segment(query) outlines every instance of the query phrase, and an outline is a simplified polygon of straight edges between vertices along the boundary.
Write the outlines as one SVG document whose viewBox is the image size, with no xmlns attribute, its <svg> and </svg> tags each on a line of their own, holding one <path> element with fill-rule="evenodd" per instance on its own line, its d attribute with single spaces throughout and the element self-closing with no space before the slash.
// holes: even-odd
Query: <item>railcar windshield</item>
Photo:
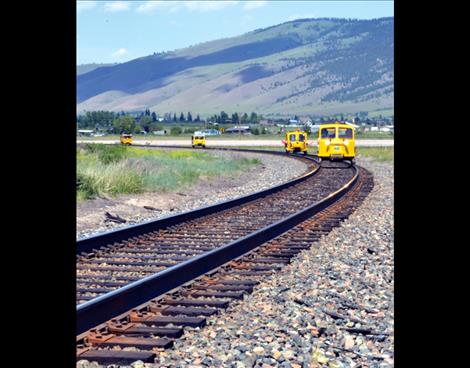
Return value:
<svg viewBox="0 0 470 368">
<path fill-rule="evenodd" d="M 305 135 L 303 134 L 299 134 L 299 140 L 300 142 L 304 142 L 305 138 Z"/>
<path fill-rule="evenodd" d="M 296 135 L 294 134 L 290 134 L 289 136 L 289 140 L 292 141 L 296 141 Z"/>
<path fill-rule="evenodd" d="M 353 133 L 351 128 L 339 128 L 338 130 L 338 134 L 339 138 L 351 138 L 353 137 Z"/>
<path fill-rule="evenodd" d="M 321 138 L 335 138 L 336 132 L 335 133 L 336 129 L 334 128 L 325 128 L 321 130 Z"/>
</svg>

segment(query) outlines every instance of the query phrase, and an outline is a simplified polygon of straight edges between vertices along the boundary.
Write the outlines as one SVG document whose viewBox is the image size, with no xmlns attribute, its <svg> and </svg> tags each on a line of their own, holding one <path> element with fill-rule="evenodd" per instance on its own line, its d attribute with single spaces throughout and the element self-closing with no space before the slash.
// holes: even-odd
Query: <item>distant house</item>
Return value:
<svg viewBox="0 0 470 368">
<path fill-rule="evenodd" d="M 167 131 L 165 130 L 161 130 L 157 131 L 153 131 L 152 133 L 155 135 L 166 135 L 167 133 Z"/>
<path fill-rule="evenodd" d="M 202 132 L 207 136 L 216 136 L 221 134 L 219 130 L 213 129 L 207 129 Z"/>
<path fill-rule="evenodd" d="M 78 130 L 78 136 L 93 136 L 94 130 L 88 130 L 80 129 L 82 130 Z"/>
<path fill-rule="evenodd" d="M 235 127 L 226 129 L 225 132 L 227 134 L 251 134 L 250 128 L 247 126 L 237 126 Z"/>
<path fill-rule="evenodd" d="M 392 125 L 386 125 L 388 126 L 384 126 L 380 128 L 380 131 L 387 132 L 392 132 L 393 134 L 394 130 L 394 126 Z"/>
</svg>

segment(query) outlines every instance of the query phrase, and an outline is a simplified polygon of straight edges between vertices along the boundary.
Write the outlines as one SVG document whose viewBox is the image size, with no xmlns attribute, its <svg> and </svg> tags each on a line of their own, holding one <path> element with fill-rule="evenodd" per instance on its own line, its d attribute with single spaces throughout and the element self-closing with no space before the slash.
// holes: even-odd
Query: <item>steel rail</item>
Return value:
<svg viewBox="0 0 470 368">
<path fill-rule="evenodd" d="M 316 174 L 320 170 L 320 165 L 318 167 L 299 177 L 282 184 L 244 196 L 210 205 L 193 210 L 174 215 L 169 215 L 161 218 L 119 228 L 81 239 L 76 241 L 76 255 L 80 255 L 84 253 L 89 253 L 104 246 L 122 241 L 151 232 L 159 230 L 201 217 L 235 207 L 257 199 L 277 192 L 299 183 Z M 242 151 L 253 153 L 264 153 L 285 156 L 285 153 L 272 151 L 233 149 L 223 149 L 221 150 Z M 299 156 L 310 160 L 316 162 L 312 156 Z M 193 149 L 188 147 L 171 146 L 170 148 L 180 148 Z M 146 147 L 160 147 L 158 146 L 143 146 Z"/>
<path fill-rule="evenodd" d="M 336 202 L 354 187 L 359 175 L 358 167 L 352 166 L 355 171 L 353 178 L 341 188 L 303 210 L 277 222 L 232 242 L 183 262 L 96 298 L 77 306 L 77 335 L 82 333 L 112 318 L 122 314 L 188 282 L 213 270 L 252 250 L 262 244 L 273 239 Z"/>
</svg>

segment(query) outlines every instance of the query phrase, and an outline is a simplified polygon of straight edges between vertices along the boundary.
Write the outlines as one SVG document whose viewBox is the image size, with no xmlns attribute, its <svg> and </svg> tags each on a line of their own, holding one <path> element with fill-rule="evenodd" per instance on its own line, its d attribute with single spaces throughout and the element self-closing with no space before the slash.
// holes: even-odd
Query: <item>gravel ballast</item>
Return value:
<svg viewBox="0 0 470 368">
<path fill-rule="evenodd" d="M 77 205 L 77 239 L 142 222 L 180 213 L 246 195 L 281 184 L 301 175 L 307 171 L 308 167 L 305 163 L 292 158 L 263 154 L 222 151 L 210 151 L 210 153 L 223 157 L 234 158 L 240 157 L 257 158 L 261 159 L 261 164 L 255 166 L 244 172 L 240 172 L 232 177 L 223 177 L 211 179 L 203 179 L 197 184 L 188 188 L 169 193 L 146 193 L 135 195 L 124 195 L 117 198 L 100 198 L 86 201 Z M 114 222 L 106 221 L 105 212 L 121 217 L 127 221 L 121 224 Z M 144 207 L 154 208 L 149 210 Z"/>
<path fill-rule="evenodd" d="M 208 325 L 200 330 L 187 330 L 181 338 L 176 340 L 174 348 L 158 354 L 155 364 L 134 363 L 132 367 L 265 367 L 303 367 L 394 367 L 394 303 L 393 243 L 394 239 L 393 186 L 393 168 L 391 164 L 374 162 L 369 159 L 361 159 L 357 163 L 372 172 L 374 176 L 374 188 L 359 208 L 338 227 L 293 259 L 291 263 L 256 286 L 252 294 L 245 296 L 243 301 L 231 302 L 227 310 L 217 316 L 208 318 Z M 81 362 L 76 366 L 91 367 L 89 362 Z"/>
<path fill-rule="evenodd" d="M 281 367 L 392 367 L 394 354 L 393 269 L 393 168 L 390 164 L 374 163 L 368 160 L 358 162 L 374 174 L 374 188 L 361 206 L 345 221 L 308 250 L 303 252 L 277 274 L 270 277 L 256 287 L 254 292 L 242 301 L 231 305 L 223 314 L 208 320 L 209 325 L 200 331 L 187 331 L 181 339 L 176 340 L 174 349 L 163 352 L 157 359 L 158 364 L 146 364 L 147 367 Z M 361 329 L 367 332 L 375 335 L 364 335 L 360 333 Z"/>
</svg>

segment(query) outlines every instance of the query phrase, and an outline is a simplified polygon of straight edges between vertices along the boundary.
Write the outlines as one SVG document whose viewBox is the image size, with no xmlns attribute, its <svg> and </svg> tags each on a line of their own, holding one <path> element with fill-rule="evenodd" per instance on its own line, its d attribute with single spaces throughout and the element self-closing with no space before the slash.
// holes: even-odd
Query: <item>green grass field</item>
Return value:
<svg viewBox="0 0 470 368">
<path fill-rule="evenodd" d="M 83 144 L 77 147 L 77 201 L 81 201 L 99 196 L 104 197 L 113 197 L 121 194 L 151 192 L 166 192 L 180 190 L 196 183 L 203 178 L 213 178 L 223 176 L 229 177 L 260 163 L 259 159 L 217 157 L 209 152 L 186 150 L 179 150 L 167 151 L 151 149 L 146 149 L 116 145 Z"/>
<path fill-rule="evenodd" d="M 380 162 L 389 162 L 393 163 L 394 159 L 394 147 L 358 147 L 356 153 L 356 154 L 359 159 L 362 157 L 368 157 Z"/>
<path fill-rule="evenodd" d="M 356 139 L 394 139 L 394 134 L 389 132 L 384 132 L 368 131 L 363 133 L 357 132 L 356 133 Z"/>
</svg>

